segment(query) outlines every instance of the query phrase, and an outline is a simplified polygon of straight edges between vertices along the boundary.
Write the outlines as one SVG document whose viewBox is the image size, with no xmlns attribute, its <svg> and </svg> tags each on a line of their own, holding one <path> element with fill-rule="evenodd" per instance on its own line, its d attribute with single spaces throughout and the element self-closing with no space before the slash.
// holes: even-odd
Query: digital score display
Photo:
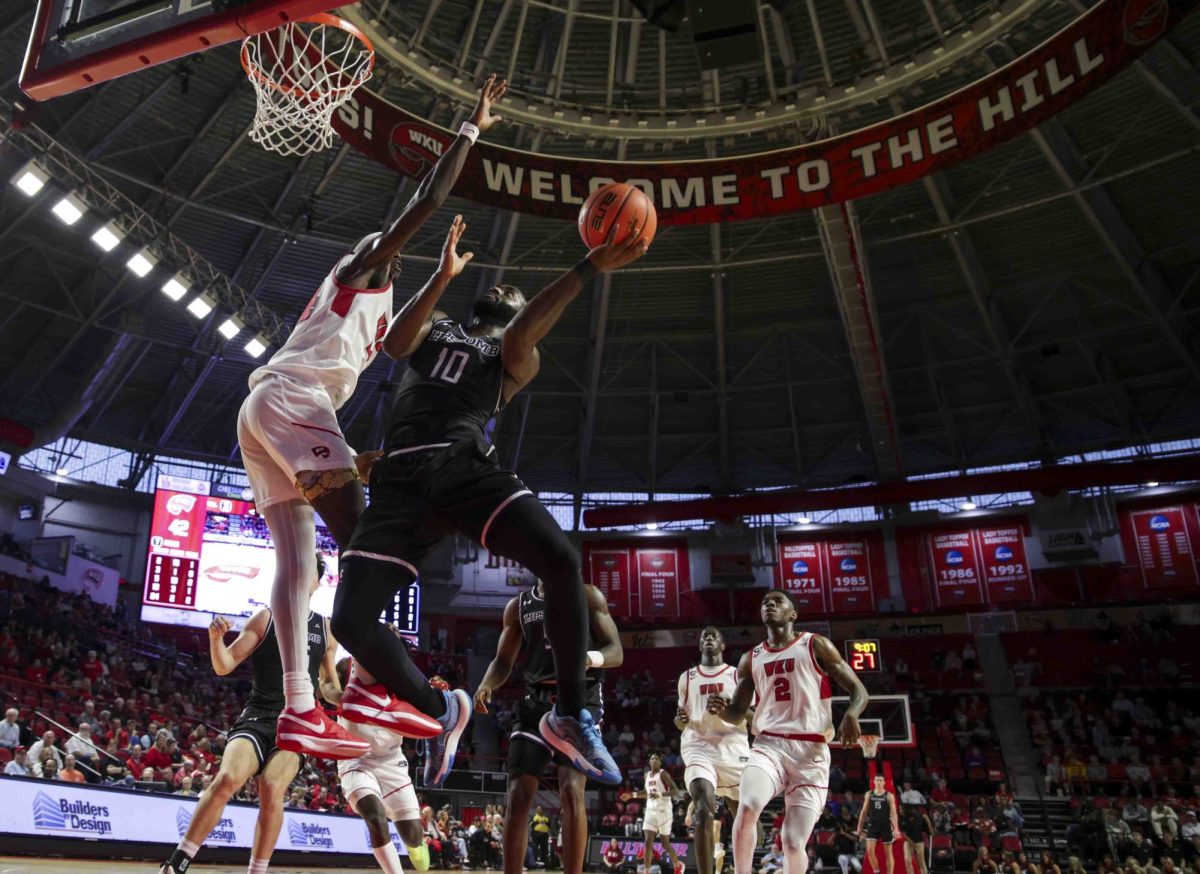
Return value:
<svg viewBox="0 0 1200 874">
<path fill-rule="evenodd" d="M 854 671 L 861 673 L 877 673 L 882 671 L 881 651 L 878 640 L 874 639 L 844 640 L 845 658 Z"/>
</svg>

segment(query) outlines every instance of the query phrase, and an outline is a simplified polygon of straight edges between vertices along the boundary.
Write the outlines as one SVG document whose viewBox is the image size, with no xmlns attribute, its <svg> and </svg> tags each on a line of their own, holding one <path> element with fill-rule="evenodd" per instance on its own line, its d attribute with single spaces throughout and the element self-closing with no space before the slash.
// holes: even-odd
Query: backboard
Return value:
<svg viewBox="0 0 1200 874">
<path fill-rule="evenodd" d="M 874 734 L 880 736 L 879 748 L 911 748 L 916 746 L 916 734 L 911 712 L 909 696 L 904 694 L 877 695 L 873 694 L 858 722 L 864 734 Z M 849 696 L 836 696 L 832 698 L 833 724 L 835 728 L 839 725 L 849 703 Z"/>
<path fill-rule="evenodd" d="M 18 84 L 31 99 L 42 101 L 275 28 L 281 24 L 339 6 L 337 0 L 39 0 Z"/>
</svg>

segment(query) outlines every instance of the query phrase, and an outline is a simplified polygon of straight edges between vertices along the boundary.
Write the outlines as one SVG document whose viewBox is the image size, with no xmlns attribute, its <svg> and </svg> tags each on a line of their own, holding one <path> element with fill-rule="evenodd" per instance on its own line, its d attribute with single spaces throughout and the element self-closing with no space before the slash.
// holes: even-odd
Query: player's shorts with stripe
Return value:
<svg viewBox="0 0 1200 874">
<path fill-rule="evenodd" d="M 248 741 L 254 748 L 258 763 L 256 774 L 260 774 L 269 760 L 275 753 L 283 752 L 275 744 L 277 722 L 280 711 L 255 707 L 247 707 L 239 715 L 233 726 L 226 734 L 226 746 L 236 738 L 242 738 Z M 302 765 L 304 759 L 301 755 L 300 760 Z"/>
<path fill-rule="evenodd" d="M 653 799 L 647 801 L 643 816 L 643 831 L 652 832 L 668 837 L 672 831 L 674 816 L 673 807 L 669 799 Z"/>
<path fill-rule="evenodd" d="M 538 685 L 530 688 L 528 693 L 519 703 L 516 710 L 516 717 L 511 735 L 507 763 L 507 772 L 510 779 L 526 776 L 541 777 L 552 759 L 556 765 L 570 766 L 565 758 L 550 748 L 540 735 L 539 727 L 542 716 L 550 711 L 554 704 L 555 687 L 551 685 Z M 603 694 L 601 682 L 588 685 L 585 706 L 598 726 L 603 722 Z"/>
<path fill-rule="evenodd" d="M 238 416 L 237 431 L 243 463 L 259 510 L 281 501 L 302 499 L 294 481 L 298 472 L 355 469 L 354 454 L 342 434 L 331 400 L 323 388 L 304 385 L 284 376 L 273 374 L 260 381 L 242 403 Z"/>
<path fill-rule="evenodd" d="M 864 831 L 864 836 L 869 840 L 875 840 L 889 844 L 893 842 L 894 834 L 890 822 L 881 824 L 868 821 L 865 826 Z"/>
<path fill-rule="evenodd" d="M 715 786 L 717 795 L 737 799 L 742 771 L 749 760 L 750 748 L 746 738 L 730 737 L 715 743 L 703 738 L 692 738 L 681 746 L 681 755 L 685 764 L 684 787 L 689 787 L 694 779 L 702 779 Z"/>
<path fill-rule="evenodd" d="M 829 746 L 822 742 L 788 739 L 761 734 L 755 738 L 747 766 L 760 768 L 771 776 L 774 784 L 773 794 L 783 794 L 786 806 L 802 806 L 818 812 L 823 811 L 828 793 L 830 762 Z"/>
<path fill-rule="evenodd" d="M 392 821 L 415 820 L 420 818 L 420 808 L 409 772 L 407 761 L 400 751 L 386 756 L 367 755 L 354 760 L 343 760 L 338 762 L 339 781 L 347 801 L 353 806 L 364 796 L 373 795 L 381 799 L 388 816 Z"/>
<path fill-rule="evenodd" d="M 453 444 L 406 448 L 388 452 L 372 469 L 370 484 L 371 500 L 341 558 L 358 556 L 396 561 L 416 575 L 421 563 L 445 537 L 459 532 L 488 548 L 488 534 L 493 522 L 513 500 L 532 494 L 526 485 L 511 472 L 500 468 L 493 449 L 480 438 L 465 438 Z"/>
</svg>

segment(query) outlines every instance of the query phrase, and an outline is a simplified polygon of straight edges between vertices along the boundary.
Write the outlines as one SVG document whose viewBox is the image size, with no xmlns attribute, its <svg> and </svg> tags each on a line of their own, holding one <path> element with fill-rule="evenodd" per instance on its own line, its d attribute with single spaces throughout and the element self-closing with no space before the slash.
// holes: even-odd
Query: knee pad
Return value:
<svg viewBox="0 0 1200 874">
<path fill-rule="evenodd" d="M 295 475 L 295 483 L 298 491 L 305 500 L 311 502 L 327 493 L 335 491 L 358 479 L 356 471 L 348 468 L 342 469 L 314 471 L 301 471 Z"/>
</svg>

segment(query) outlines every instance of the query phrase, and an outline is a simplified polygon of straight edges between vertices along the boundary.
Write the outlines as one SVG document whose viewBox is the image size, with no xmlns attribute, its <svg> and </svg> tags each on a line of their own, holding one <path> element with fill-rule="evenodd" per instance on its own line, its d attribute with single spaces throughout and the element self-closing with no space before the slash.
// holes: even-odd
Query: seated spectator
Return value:
<svg viewBox="0 0 1200 874">
<path fill-rule="evenodd" d="M 58 779 L 69 782 L 82 783 L 86 782 L 86 778 L 82 772 L 76 768 L 76 757 L 72 754 L 68 753 L 65 758 L 64 766 L 62 770 L 58 775 Z"/>
<path fill-rule="evenodd" d="M 608 872 L 617 872 L 623 864 L 625 859 L 624 854 L 619 846 L 616 838 L 611 838 L 609 842 L 604 848 L 601 861 L 604 866 L 602 870 Z"/>
<path fill-rule="evenodd" d="M 1153 807 L 1150 812 L 1150 822 L 1155 833 L 1159 838 L 1163 838 L 1168 834 L 1176 838 L 1179 833 L 1179 821 L 1177 813 L 1160 799 Z"/>
<path fill-rule="evenodd" d="M 993 858 L 991 858 L 988 848 L 985 845 L 978 848 L 977 855 L 971 866 L 971 870 L 972 874 L 999 874 L 999 867 Z"/>
<path fill-rule="evenodd" d="M 66 741 L 66 751 L 75 755 L 78 760 L 91 766 L 99 755 L 92 734 L 92 727 L 91 723 L 81 720 L 78 725 L 78 730 Z"/>
<path fill-rule="evenodd" d="M 1125 768 L 1126 774 L 1135 792 L 1140 793 L 1147 790 L 1151 775 L 1148 767 L 1142 763 L 1139 756 L 1136 753 L 1130 757 L 1130 761 Z"/>
<path fill-rule="evenodd" d="M 839 824 L 833 840 L 833 845 L 842 874 L 850 874 L 851 867 L 857 872 L 862 872 L 862 863 L 858 853 L 858 836 L 843 824 Z"/>
<path fill-rule="evenodd" d="M 900 795 L 900 801 L 904 804 L 924 805 L 926 801 L 925 797 L 908 782 L 903 784 L 903 790 Z"/>
<path fill-rule="evenodd" d="M 39 740 L 32 744 L 28 751 L 31 766 L 36 776 L 41 776 L 40 767 L 44 752 L 50 751 L 56 760 L 56 766 L 61 767 L 62 763 L 61 753 L 56 746 L 57 739 L 54 731 L 46 731 Z"/>
<path fill-rule="evenodd" d="M 1119 857 L 1126 860 L 1133 859 L 1137 865 L 1144 868 L 1152 864 L 1153 860 L 1153 848 L 1140 831 L 1133 831 L 1129 840 L 1119 847 Z"/>
<path fill-rule="evenodd" d="M 777 874 L 777 872 L 782 872 L 784 865 L 784 859 L 782 849 L 773 843 L 770 848 L 761 860 L 758 874 Z M 659 855 L 656 849 L 654 859 L 657 861 Z"/>
<path fill-rule="evenodd" d="M 1174 833 L 1165 833 L 1158 843 L 1156 858 L 1164 873 L 1166 874 L 1166 862 L 1172 862 L 1178 867 L 1182 868 L 1185 863 L 1185 854 L 1183 845 L 1177 841 Z"/>
<path fill-rule="evenodd" d="M 1185 841 L 1194 842 L 1200 839 L 1200 822 L 1197 817 L 1197 813 L 1192 810 L 1187 810 L 1183 816 L 1183 820 L 1180 830 L 1180 835 Z"/>
<path fill-rule="evenodd" d="M 1141 803 L 1140 799 L 1135 797 L 1129 800 L 1122 808 L 1121 815 L 1124 821 L 1132 825 L 1146 824 L 1150 822 L 1150 811 Z"/>
<path fill-rule="evenodd" d="M 1108 769 L 1100 759 L 1098 755 L 1092 754 L 1089 758 L 1086 777 L 1091 784 L 1103 783 L 1108 780 Z"/>
<path fill-rule="evenodd" d="M 5 713 L 4 719 L 0 723 L 0 747 L 13 751 L 20 745 L 21 727 L 18 722 L 19 712 L 16 708 L 9 708 Z"/>
<path fill-rule="evenodd" d="M 179 788 L 172 794 L 177 795 L 191 797 L 198 795 L 193 787 L 193 778 L 189 775 L 183 775 L 180 781 Z M 291 807 L 300 806 L 292 803 L 295 796 L 295 791 L 289 799 L 287 806 Z"/>
<path fill-rule="evenodd" d="M 979 805 L 974 810 L 968 825 L 973 841 L 977 847 L 985 848 L 997 830 L 996 824 L 983 806 Z M 996 861 L 992 860 L 993 866 Z"/>
<path fill-rule="evenodd" d="M 46 780 L 53 780 L 58 779 L 59 769 L 58 760 L 48 752 L 46 752 L 39 768 L 34 775 Z"/>
<path fill-rule="evenodd" d="M 24 747 L 17 746 L 13 754 L 13 759 L 5 764 L 4 774 L 11 776 L 30 777 L 32 774 L 27 752 Z"/>
</svg>

